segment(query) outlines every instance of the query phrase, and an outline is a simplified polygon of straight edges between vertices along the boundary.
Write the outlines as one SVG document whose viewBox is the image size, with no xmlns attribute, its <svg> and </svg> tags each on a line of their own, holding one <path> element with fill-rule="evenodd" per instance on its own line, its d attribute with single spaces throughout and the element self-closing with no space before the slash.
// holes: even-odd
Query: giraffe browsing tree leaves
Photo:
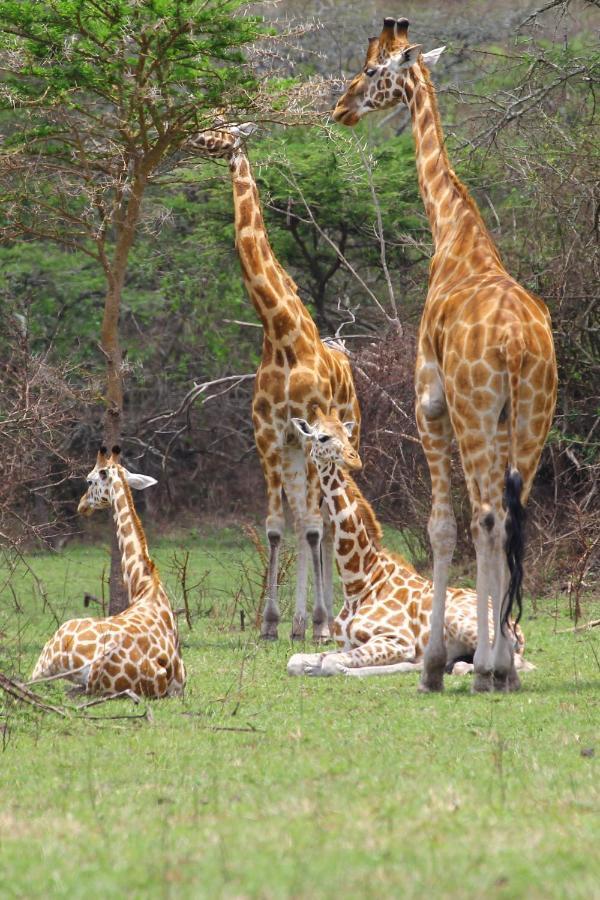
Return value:
<svg viewBox="0 0 600 900">
<path fill-rule="evenodd" d="M 63 624 L 46 644 L 32 673 L 32 680 L 61 675 L 91 694 L 109 695 L 130 694 L 152 698 L 181 695 L 185 684 L 185 671 L 180 652 L 177 625 L 169 600 L 156 568 L 149 556 L 144 531 L 135 510 L 130 488 L 142 490 L 156 483 L 154 478 L 129 472 L 120 462 L 120 449 L 115 446 L 110 454 L 102 447 L 98 454 L 96 464 L 87 477 L 88 489 L 79 502 L 78 513 L 88 516 L 98 509 L 112 507 L 122 556 L 122 570 L 129 597 L 129 606 L 120 614 L 106 618 L 73 619 Z"/>
<path fill-rule="evenodd" d="M 269 545 L 268 583 L 261 633 L 264 639 L 277 638 L 280 615 L 277 599 L 278 556 L 284 527 L 283 492 L 290 506 L 298 539 L 298 555 L 295 612 L 292 627 L 292 639 L 301 640 L 305 638 L 308 551 L 312 556 L 315 590 L 313 617 L 313 636 L 316 641 L 328 640 L 333 619 L 332 550 L 330 529 L 324 526 L 320 505 L 320 488 L 317 473 L 299 440 L 291 419 L 300 416 L 313 422 L 318 411 L 360 422 L 360 414 L 348 357 L 340 348 L 321 342 L 316 325 L 300 298 L 296 285 L 277 260 L 269 243 L 256 184 L 241 140 L 255 130 L 250 123 L 201 133 L 193 141 L 193 149 L 204 157 L 228 158 L 233 187 L 236 241 L 244 282 L 263 327 L 262 359 L 256 377 L 252 411 L 255 440 L 265 479 L 268 496 L 267 534 Z M 358 448 L 358 423 L 353 440 Z"/>
<path fill-rule="evenodd" d="M 442 690 L 445 663 L 444 616 L 449 569 L 456 542 L 456 526 L 450 494 L 451 442 L 456 436 L 472 507 L 471 529 L 477 557 L 478 630 L 474 690 L 516 690 L 519 685 L 507 623 L 515 603 L 520 616 L 524 549 L 524 509 L 556 404 L 557 370 L 549 313 L 543 301 L 526 290 L 507 273 L 477 206 L 449 164 L 434 90 L 426 64 L 435 64 L 444 47 L 422 54 L 420 45 L 409 42 L 407 19 L 386 18 L 380 36 L 369 39 L 365 67 L 350 83 L 333 112 L 334 120 L 352 127 L 367 113 L 404 103 L 411 112 L 419 184 L 435 245 L 428 290 L 419 333 L 416 370 L 416 417 L 432 480 L 432 509 L 428 529 L 434 557 L 434 594 L 431 632 L 421 683 L 422 691 Z M 492 597 L 495 643 L 489 641 L 488 604 Z"/>
<path fill-rule="evenodd" d="M 417 573 L 406 560 L 381 546 L 382 531 L 371 506 L 361 493 L 349 472 L 361 468 L 361 461 L 349 439 L 353 426 L 319 414 L 313 426 L 301 419 L 294 420 L 301 438 L 308 446 L 318 472 L 325 502 L 333 525 L 335 555 L 344 588 L 344 605 L 334 623 L 334 637 L 341 649 L 329 653 L 311 654 L 296 654 L 288 661 L 288 673 L 292 675 L 380 675 L 421 670 L 429 637 L 432 605 L 432 584 Z M 477 643 L 477 606 L 475 592 L 451 587 L 448 592 L 445 622 L 445 637 L 448 649 L 447 670 L 457 674 L 472 670 L 472 661 Z M 517 625 L 513 632 L 517 650 L 516 663 L 521 668 L 530 667 L 522 659 L 524 644 L 522 633 Z"/>
</svg>

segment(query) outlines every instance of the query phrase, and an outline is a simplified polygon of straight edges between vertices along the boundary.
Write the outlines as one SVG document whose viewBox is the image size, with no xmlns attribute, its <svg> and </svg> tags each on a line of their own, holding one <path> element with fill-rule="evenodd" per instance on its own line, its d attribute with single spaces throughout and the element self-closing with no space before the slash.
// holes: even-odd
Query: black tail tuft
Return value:
<svg viewBox="0 0 600 900">
<path fill-rule="evenodd" d="M 506 541 L 505 546 L 510 575 L 508 590 L 504 600 L 504 613 L 502 619 L 502 625 L 507 627 L 508 621 L 512 614 L 513 606 L 516 601 L 517 613 L 515 620 L 515 624 L 519 623 L 522 613 L 522 596 L 523 566 L 525 542 L 525 510 L 522 504 L 521 499 L 523 484 L 521 476 L 515 468 L 506 472 L 504 498 L 507 512 L 506 521 Z"/>
</svg>

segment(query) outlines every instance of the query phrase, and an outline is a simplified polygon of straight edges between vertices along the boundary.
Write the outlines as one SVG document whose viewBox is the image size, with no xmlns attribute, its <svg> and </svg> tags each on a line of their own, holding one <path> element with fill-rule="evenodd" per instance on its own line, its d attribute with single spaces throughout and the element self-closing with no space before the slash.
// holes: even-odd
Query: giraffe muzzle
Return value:
<svg viewBox="0 0 600 900">
<path fill-rule="evenodd" d="M 348 108 L 342 107 L 341 108 L 339 103 L 334 109 L 332 113 L 332 117 L 335 122 L 351 127 L 357 124 L 359 120 L 359 116 L 354 112 Z"/>
<path fill-rule="evenodd" d="M 80 515 L 87 517 L 91 516 L 93 512 L 93 507 L 90 505 L 86 494 L 81 499 L 78 505 L 77 512 Z"/>
<path fill-rule="evenodd" d="M 357 471 L 362 469 L 362 462 L 360 457 L 358 453 L 354 452 L 345 454 L 344 460 L 346 465 L 350 470 Z"/>
</svg>

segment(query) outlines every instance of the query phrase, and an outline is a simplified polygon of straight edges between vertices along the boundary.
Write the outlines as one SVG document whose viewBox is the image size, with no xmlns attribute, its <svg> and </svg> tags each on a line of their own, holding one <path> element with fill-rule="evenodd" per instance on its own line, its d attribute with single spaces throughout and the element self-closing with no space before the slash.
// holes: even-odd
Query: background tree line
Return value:
<svg viewBox="0 0 600 900">
<path fill-rule="evenodd" d="M 22 15 L 21 3 L 0 3 L 0 31 L 3 35 L 2 132 L 2 311 L 1 315 L 3 476 L 0 497 L 0 528 L 6 538 L 54 540 L 80 527 L 73 519 L 73 501 L 105 426 L 107 348 L 99 349 L 110 281 L 97 249 L 110 261 L 119 258 L 119 220 L 131 197 L 114 198 L 143 153 L 150 153 L 171 114 L 175 133 L 146 180 L 119 293 L 120 372 L 124 378 L 122 434 L 131 466 L 160 478 L 160 491 L 147 500 L 163 528 L 192 517 L 261 514 L 265 498 L 249 420 L 250 377 L 260 353 L 261 334 L 244 291 L 235 254 L 229 180 L 227 168 L 195 159 L 187 139 L 219 115 L 227 120 L 255 119 L 261 127 L 249 144 L 274 249 L 296 281 L 324 336 L 340 334 L 352 355 L 364 416 L 365 489 L 385 518 L 410 532 L 424 555 L 429 488 L 413 417 L 414 336 L 423 302 L 432 243 L 417 188 L 410 123 L 402 109 L 367 121 L 353 134 L 331 126 L 324 115 L 343 79 L 359 70 L 367 38 L 390 10 L 380 3 L 284 2 L 276 9 L 217 2 L 202 5 L 207 17 L 173 43 L 171 81 L 164 66 L 149 98 L 132 85 L 130 50 L 125 42 L 120 62 L 100 48 L 106 79 L 121 85 L 135 152 L 130 160 L 114 148 L 124 140 L 117 127 L 76 159 L 90 159 L 100 173 L 91 193 L 77 192 L 61 130 L 84 115 L 106 116 L 116 97 L 102 99 L 94 67 L 48 73 L 48 56 L 22 80 L 9 70 L 22 37 L 6 26 Z M 443 19 L 434 3 L 405 3 L 402 11 L 425 48 L 449 45 L 434 75 L 451 159 L 474 195 L 511 273 L 548 302 L 553 318 L 560 368 L 559 406 L 532 500 L 532 552 L 585 580 L 597 553 L 600 463 L 599 178 L 596 100 L 599 10 L 596 2 L 520 3 L 490 1 L 465 12 L 465 4 L 447 3 Z M 155 23 L 184 21 L 200 4 L 156 1 L 144 5 Z M 70 15 L 95 5 L 105 16 L 130 15 L 143 3 L 41 3 Z M 68 58 L 78 47 L 60 16 L 53 39 Z M 147 110 L 162 103 L 160 115 L 142 128 L 135 102 Z M 89 212 L 90 196 L 110 207 L 110 215 Z M 457 505 L 468 522 L 467 503 L 457 478 Z M 198 69 L 177 71 L 188 51 Z M 45 78 L 52 88 L 40 106 L 40 82 Z M 103 175 L 107 156 L 123 167 Z M 195 85 L 191 98 L 182 85 Z"/>
</svg>

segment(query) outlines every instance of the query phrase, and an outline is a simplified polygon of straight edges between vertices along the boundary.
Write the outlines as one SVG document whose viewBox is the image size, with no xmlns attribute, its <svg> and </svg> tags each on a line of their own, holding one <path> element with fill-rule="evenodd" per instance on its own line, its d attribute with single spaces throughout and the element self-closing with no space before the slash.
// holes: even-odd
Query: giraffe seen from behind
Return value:
<svg viewBox="0 0 600 900">
<path fill-rule="evenodd" d="M 432 605 L 432 585 L 402 557 L 387 550 L 381 544 L 382 532 L 372 508 L 362 495 L 350 473 L 361 467 L 360 459 L 349 439 L 353 425 L 318 414 L 315 425 L 300 419 L 294 420 L 299 433 L 308 446 L 318 472 L 325 502 L 334 528 L 335 555 L 344 589 L 344 604 L 334 623 L 334 637 L 341 649 L 328 653 L 296 654 L 288 661 L 288 673 L 292 675 L 380 675 L 421 670 L 429 637 Z M 445 622 L 445 637 L 448 650 L 448 671 L 469 671 L 477 643 L 477 606 L 475 592 L 451 587 L 448 592 Z M 517 664 L 522 668 L 523 635 L 516 625 Z"/>
<path fill-rule="evenodd" d="M 434 594 L 431 630 L 420 690 L 442 690 L 447 655 L 444 637 L 444 616 L 449 569 L 456 542 L 456 525 L 450 494 L 451 442 L 456 436 L 472 508 L 471 528 L 477 559 L 478 637 L 474 662 L 476 691 L 517 689 L 519 685 L 507 623 L 515 602 L 520 615 L 524 548 L 524 508 L 552 419 L 556 400 L 557 372 L 549 313 L 543 301 L 523 288 L 506 271 L 477 206 L 450 166 L 427 63 L 436 63 L 444 47 L 422 54 L 420 46 L 408 42 L 408 20 L 385 18 L 381 36 L 370 39 L 364 68 L 352 81 L 332 112 L 335 120 L 352 127 L 367 113 L 404 103 L 411 112 L 419 184 L 435 245 L 428 290 L 419 332 L 416 369 L 416 417 L 432 480 L 432 510 L 428 527 L 434 558 Z M 494 645 L 489 642 L 488 599 L 493 600 Z"/>
<path fill-rule="evenodd" d="M 202 156 L 228 159 L 233 188 L 236 242 L 245 286 L 263 326 L 262 358 L 256 376 L 252 415 L 256 444 L 266 483 L 268 498 L 266 529 L 269 546 L 268 580 L 261 634 L 266 639 L 277 639 L 279 618 L 277 574 L 279 550 L 284 528 L 283 492 L 287 498 L 292 514 L 298 542 L 296 600 L 291 637 L 300 640 L 305 638 L 308 553 L 312 556 L 315 592 L 313 616 L 313 636 L 316 641 L 328 640 L 333 617 L 332 552 L 330 529 L 323 526 L 318 475 L 299 440 L 291 419 L 302 416 L 312 423 L 318 411 L 360 422 L 360 414 L 348 358 L 340 349 L 322 342 L 313 319 L 299 297 L 297 286 L 277 260 L 269 243 L 257 188 L 241 139 L 252 132 L 253 126 L 249 124 L 200 133 L 193 141 L 193 149 Z M 358 447 L 358 424 L 352 441 Z"/>
<path fill-rule="evenodd" d="M 110 454 L 102 447 L 98 454 L 96 464 L 87 477 L 88 489 L 79 502 L 78 513 L 88 516 L 98 509 L 112 507 L 122 559 L 122 570 L 130 605 L 120 614 L 105 618 L 83 618 L 66 621 L 46 644 L 32 673 L 32 680 L 61 675 L 84 689 L 88 694 L 115 695 L 128 693 L 151 698 L 182 695 L 186 679 L 184 666 L 180 653 L 177 625 L 169 600 L 156 568 L 149 556 L 143 528 L 134 507 L 130 488 L 142 490 L 157 482 L 151 477 L 129 472 L 120 462 L 119 448 L 115 446 Z"/>
</svg>

